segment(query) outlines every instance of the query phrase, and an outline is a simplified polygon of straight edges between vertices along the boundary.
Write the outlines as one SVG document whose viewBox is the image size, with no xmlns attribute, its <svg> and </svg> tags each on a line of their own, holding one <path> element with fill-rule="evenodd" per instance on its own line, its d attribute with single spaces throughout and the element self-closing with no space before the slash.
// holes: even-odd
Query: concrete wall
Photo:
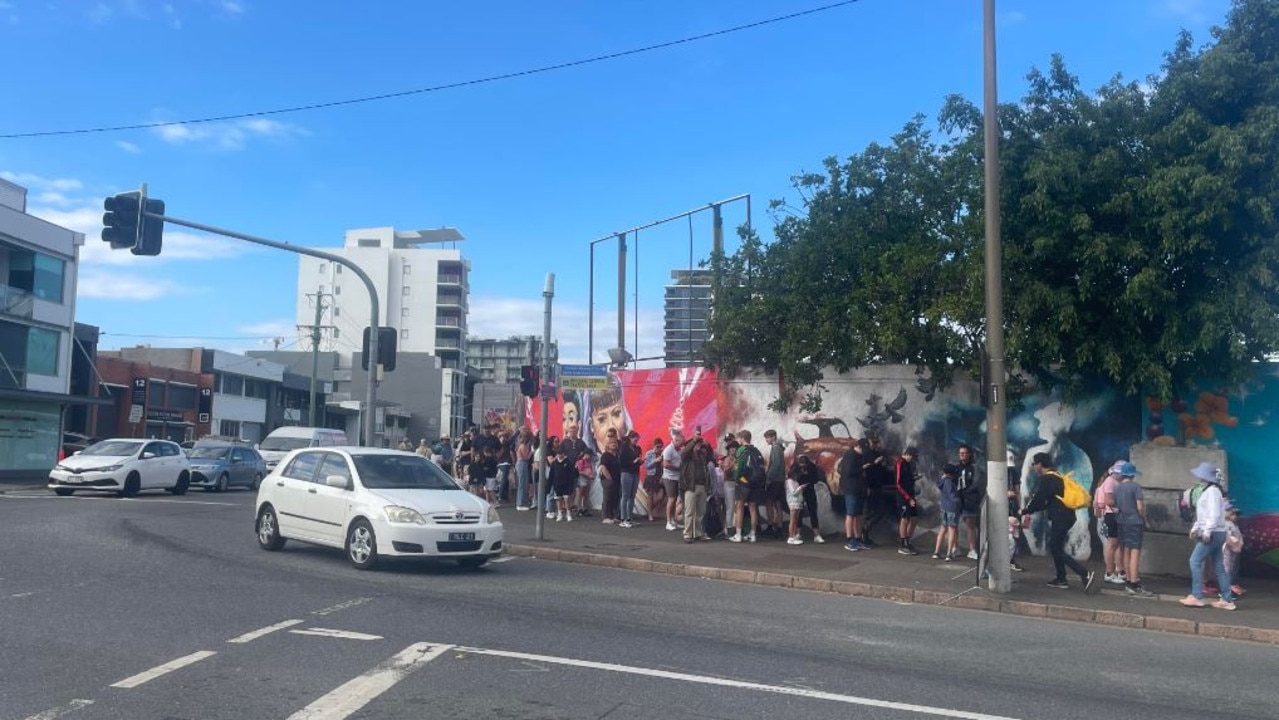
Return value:
<svg viewBox="0 0 1279 720">
<path fill-rule="evenodd" d="M 1131 447 L 1131 460 L 1142 473 L 1136 480 L 1142 485 L 1150 529 L 1145 535 L 1141 563 L 1141 573 L 1149 575 L 1186 575 L 1192 544 L 1187 537 L 1191 524 L 1180 519 L 1178 508 L 1178 501 L 1183 491 L 1197 484 L 1199 480 L 1188 471 L 1202 462 L 1221 468 L 1228 478 L 1222 485 L 1229 491 L 1229 474 L 1225 450 L 1209 446 L 1197 445 L 1184 447 L 1142 442 Z"/>
<path fill-rule="evenodd" d="M 440 410 L 442 391 L 442 371 L 438 366 L 438 357 L 424 353 L 402 353 L 398 354 L 396 371 L 385 373 L 377 388 L 378 403 L 392 402 L 411 413 L 407 435 L 415 443 L 424 437 L 431 441 L 447 431 L 447 418 L 441 417 Z M 349 388 L 353 400 L 363 401 L 366 391 L 366 375 L 357 365 L 349 383 L 344 384 Z"/>
</svg>

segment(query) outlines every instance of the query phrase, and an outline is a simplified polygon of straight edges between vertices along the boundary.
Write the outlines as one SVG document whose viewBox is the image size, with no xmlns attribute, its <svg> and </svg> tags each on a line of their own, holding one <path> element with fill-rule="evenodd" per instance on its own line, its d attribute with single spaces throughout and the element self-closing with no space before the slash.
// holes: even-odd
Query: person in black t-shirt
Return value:
<svg viewBox="0 0 1279 720">
<path fill-rule="evenodd" d="M 600 457 L 600 476 L 603 492 L 602 522 L 606 524 L 613 524 L 617 522 L 619 507 L 619 496 L 621 469 L 619 454 L 619 443 L 615 436 L 609 436 L 605 442 L 605 450 Z"/>
<path fill-rule="evenodd" d="M 914 460 L 917 452 L 915 447 L 909 446 L 903 452 L 895 464 L 895 489 L 897 497 L 899 547 L 897 552 L 904 555 L 919 555 L 917 551 L 910 542 L 917 525 L 918 515 L 918 500 Z"/>
</svg>

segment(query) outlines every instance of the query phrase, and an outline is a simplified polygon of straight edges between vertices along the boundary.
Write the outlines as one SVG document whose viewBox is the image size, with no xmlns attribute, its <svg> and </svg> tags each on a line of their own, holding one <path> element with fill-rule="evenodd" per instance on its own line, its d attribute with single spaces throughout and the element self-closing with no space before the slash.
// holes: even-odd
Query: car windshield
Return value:
<svg viewBox="0 0 1279 720">
<path fill-rule="evenodd" d="M 202 458 L 213 459 L 226 458 L 230 451 L 229 447 L 203 446 L 198 446 L 191 449 L 188 454 L 190 458 L 197 459 Z"/>
<path fill-rule="evenodd" d="M 311 443 L 311 439 L 307 437 L 269 437 L 260 442 L 259 449 L 265 451 L 289 451 L 301 448 L 309 447 Z"/>
<path fill-rule="evenodd" d="M 81 451 L 80 455 L 112 456 L 127 456 L 135 454 L 143 443 L 139 441 L 125 441 L 109 440 L 97 443 Z"/>
<path fill-rule="evenodd" d="M 410 455 L 372 454 L 357 454 L 352 456 L 361 482 L 368 489 L 400 489 L 459 490 L 457 483 L 445 473 L 440 468 L 423 457 Z"/>
</svg>

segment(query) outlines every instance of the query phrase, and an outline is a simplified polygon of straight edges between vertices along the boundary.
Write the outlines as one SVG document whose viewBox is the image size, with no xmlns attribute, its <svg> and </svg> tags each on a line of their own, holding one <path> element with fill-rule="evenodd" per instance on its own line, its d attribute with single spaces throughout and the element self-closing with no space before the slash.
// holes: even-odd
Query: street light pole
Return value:
<svg viewBox="0 0 1279 720">
<path fill-rule="evenodd" d="M 1006 593 L 1011 591 L 1010 550 L 1004 539 L 1008 534 L 1008 489 L 1006 423 L 1006 377 L 1002 303 L 1002 252 L 1000 232 L 1000 184 L 999 147 L 1000 133 L 997 96 L 995 0 L 983 0 L 984 73 L 985 285 L 987 388 L 987 443 L 986 452 L 987 492 L 985 533 L 987 551 L 988 587 L 993 592 Z"/>
</svg>

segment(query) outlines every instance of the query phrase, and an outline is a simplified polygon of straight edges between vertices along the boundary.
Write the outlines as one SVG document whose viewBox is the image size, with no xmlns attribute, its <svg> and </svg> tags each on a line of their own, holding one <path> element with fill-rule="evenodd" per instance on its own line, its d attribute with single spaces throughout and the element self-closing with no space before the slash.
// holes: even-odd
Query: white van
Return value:
<svg viewBox="0 0 1279 720">
<path fill-rule="evenodd" d="M 291 451 L 299 448 L 345 446 L 350 444 L 344 431 L 325 428 L 292 426 L 285 426 L 272 431 L 257 447 L 265 462 L 268 469 L 273 468 Z"/>
</svg>

